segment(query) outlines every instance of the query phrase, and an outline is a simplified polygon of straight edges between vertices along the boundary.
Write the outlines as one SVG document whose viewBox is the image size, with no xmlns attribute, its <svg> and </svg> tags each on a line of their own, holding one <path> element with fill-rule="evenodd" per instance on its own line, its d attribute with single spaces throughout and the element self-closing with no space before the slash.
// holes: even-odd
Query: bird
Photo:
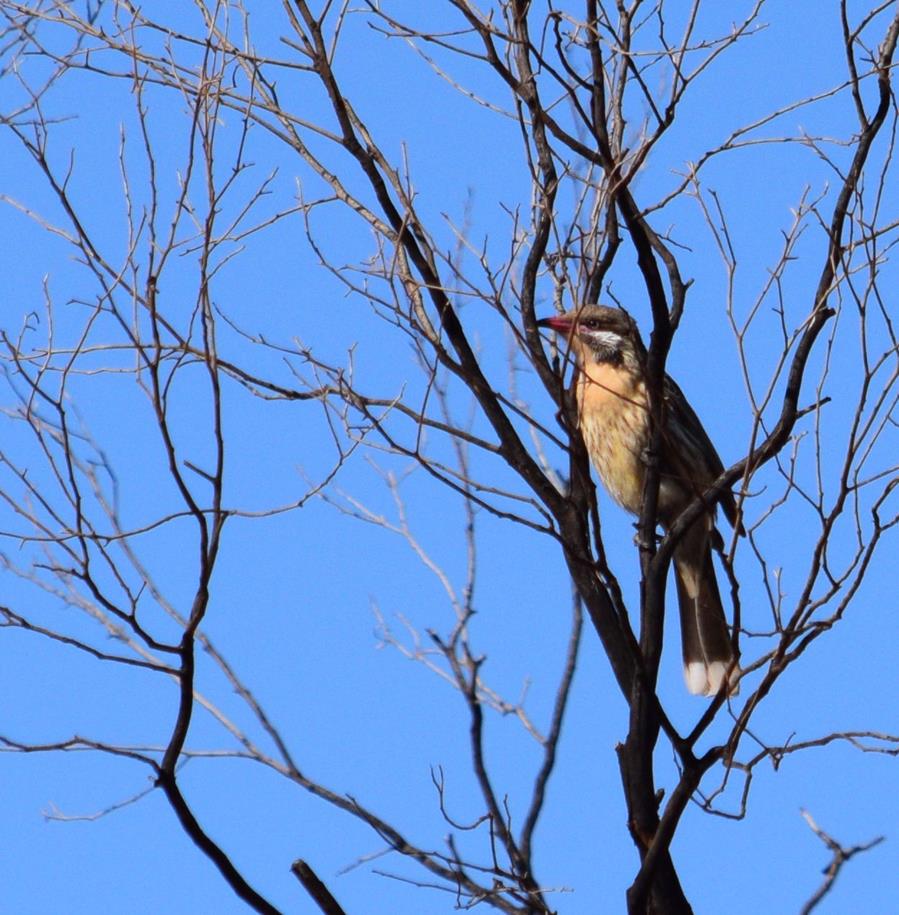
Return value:
<svg viewBox="0 0 899 915">
<path fill-rule="evenodd" d="M 646 369 L 647 352 L 634 319 L 623 309 L 587 303 L 567 312 L 538 320 L 538 326 L 547 327 L 565 339 L 577 370 L 576 391 L 579 427 L 592 463 L 604 486 L 614 500 L 630 513 L 640 515 L 646 469 L 645 455 L 650 445 L 650 419 Z M 673 551 L 682 640 L 684 675 L 688 691 L 694 695 L 717 696 L 727 680 L 727 692 L 736 694 L 740 673 L 720 595 L 712 557 L 712 546 L 722 543 L 715 524 L 716 510 L 713 504 L 686 530 Z M 658 523 L 667 531 L 682 513 L 724 470 L 722 462 L 702 424 L 677 384 L 666 374 L 663 384 L 663 404 L 659 456 L 660 477 L 657 510 Z M 742 533 L 733 492 L 726 490 L 719 499 L 725 515 L 735 530 Z"/>
</svg>

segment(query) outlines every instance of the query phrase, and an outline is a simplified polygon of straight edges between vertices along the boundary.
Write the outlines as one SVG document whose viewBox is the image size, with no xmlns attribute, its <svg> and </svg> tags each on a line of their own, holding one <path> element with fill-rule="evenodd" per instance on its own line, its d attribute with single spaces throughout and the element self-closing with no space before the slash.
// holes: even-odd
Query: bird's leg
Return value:
<svg viewBox="0 0 899 915">
<path fill-rule="evenodd" d="M 633 524 L 636 531 L 634 538 L 634 542 L 638 549 L 643 549 L 652 546 L 657 547 L 663 536 L 662 532 L 656 531 L 653 534 L 652 542 L 647 542 L 643 537 L 641 531 L 641 526 L 639 521 Z"/>
</svg>

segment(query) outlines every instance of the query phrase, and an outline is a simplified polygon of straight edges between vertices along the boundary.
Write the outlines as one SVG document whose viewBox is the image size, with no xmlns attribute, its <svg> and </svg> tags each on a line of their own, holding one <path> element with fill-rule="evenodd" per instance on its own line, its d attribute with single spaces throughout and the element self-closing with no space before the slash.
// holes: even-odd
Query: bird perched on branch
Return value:
<svg viewBox="0 0 899 915">
<path fill-rule="evenodd" d="M 646 351 L 634 320 L 620 309 L 590 304 L 537 322 L 565 338 L 578 368 L 576 388 L 580 428 L 591 459 L 609 495 L 628 511 L 639 516 L 643 498 L 646 452 L 650 445 L 650 419 L 646 377 Z M 739 674 L 714 570 L 711 547 L 721 539 L 715 527 L 715 508 L 711 506 L 684 532 L 673 553 L 680 613 L 685 680 L 691 694 L 717 695 L 726 677 L 734 693 Z M 667 531 L 685 508 L 723 473 L 722 463 L 702 425 L 677 385 L 667 375 L 664 380 L 657 519 Z M 729 490 L 719 499 L 730 524 L 737 525 L 735 497 Z"/>
</svg>

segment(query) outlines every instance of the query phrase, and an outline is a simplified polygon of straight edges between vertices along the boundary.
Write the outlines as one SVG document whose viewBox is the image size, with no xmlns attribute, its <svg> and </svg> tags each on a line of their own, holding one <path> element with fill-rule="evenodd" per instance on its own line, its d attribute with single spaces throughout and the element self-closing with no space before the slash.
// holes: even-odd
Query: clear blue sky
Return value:
<svg viewBox="0 0 899 915">
<path fill-rule="evenodd" d="M 311 498 L 300 510 L 228 521 L 205 630 L 279 727 L 302 769 L 337 792 L 354 796 L 425 848 L 441 848 L 446 833 L 431 775 L 443 768 L 448 811 L 460 822 L 482 813 L 470 767 L 467 722 L 460 696 L 438 676 L 381 641 L 376 609 L 408 644 L 403 619 L 418 631 L 448 632 L 455 618 L 443 586 L 402 537 Z M 0 910 L 28 915 L 105 910 L 133 913 L 244 912 L 208 860 L 186 839 L 159 791 L 127 804 L 150 787 L 148 770 L 136 762 L 81 752 L 0 756 Z M 887 835 L 887 842 L 849 863 L 820 912 L 887 911 L 899 895 L 896 759 L 834 744 L 758 767 L 744 820 L 736 822 L 688 809 L 672 850 L 696 912 L 793 912 L 815 891 L 830 855 L 799 815 L 803 808 L 845 846 Z M 508 255 L 511 209 L 528 210 L 530 189 L 518 125 L 457 93 L 402 41 L 389 41 L 353 13 L 334 63 L 345 92 L 388 156 L 408 155 L 419 211 L 445 252 L 455 245 L 448 223 L 469 221 L 469 239 L 496 263 Z M 183 788 L 198 817 L 254 886 L 286 912 L 316 911 L 288 871 L 294 858 L 307 858 L 349 913 L 412 914 L 454 912 L 453 894 L 414 888 L 375 869 L 412 879 L 426 876 L 395 856 L 373 858 L 385 845 L 373 832 L 255 763 L 233 758 L 194 758 L 182 769 Z M 628 836 L 614 745 L 626 736 L 626 710 L 592 629 L 588 625 L 535 854 L 536 870 L 561 913 L 619 911 L 638 859 Z M 384 397 L 421 394 L 423 382 L 408 341 L 322 268 L 297 213 L 251 237 L 213 283 L 214 303 L 244 332 L 287 347 L 304 344 L 325 362 L 342 364 L 352 347 L 358 386 Z M 724 55 L 702 78 L 633 188 L 643 204 L 658 199 L 701 154 L 764 113 L 839 85 L 846 78 L 835 2 L 767 3 L 760 31 Z M 79 736 L 141 748 L 164 745 L 176 713 L 176 686 L 166 678 L 103 663 L 34 634 L 0 629 L 0 735 L 34 745 Z M 491 687 L 515 701 L 527 686 L 526 710 L 544 731 L 564 657 L 570 617 L 569 584 L 556 542 L 481 512 L 477 520 L 478 574 L 472 637 Z M 773 745 L 854 729 L 898 732 L 894 538 L 886 538 L 844 619 L 791 669 L 754 720 L 755 736 Z M 682 273 L 694 283 L 668 364 L 728 465 L 745 454 L 752 417 L 725 309 L 726 272 L 695 201 L 683 197 L 653 219 L 677 240 Z M 52 160 L 61 170 L 73 150 L 71 190 L 99 247 L 121 262 L 127 245 L 119 144 L 139 203 L 146 173 L 129 84 L 72 72 L 47 97 Z M 756 146 L 713 159 L 702 173 L 703 187 L 720 195 L 738 258 L 733 304 L 744 317 L 764 287 L 804 193 L 831 208 L 836 174 L 812 148 L 797 144 Z M 258 514 L 293 503 L 330 472 L 336 455 L 320 405 L 268 402 L 226 384 L 227 504 Z M 13 339 L 28 322 L 27 345 L 40 347 L 49 333 L 44 296 L 53 300 L 55 342 L 64 348 L 82 333 L 97 288 L 66 242 L 11 205 L 0 206 L 0 327 Z M 90 371 L 69 381 L 69 403 L 113 466 L 123 525 L 138 528 L 179 505 L 146 398 L 130 374 Z M 398 520 L 383 472 L 400 474 L 410 530 L 458 591 L 465 583 L 464 512 L 454 495 L 403 459 L 359 448 L 332 482 L 331 500 Z M 20 541 L 27 525 L 3 503 L 0 602 L 41 625 L 118 650 L 94 620 L 12 571 L 42 560 L 38 548 Z M 247 171 L 224 206 L 225 220 L 273 170 L 270 194 L 257 205 L 258 222 L 322 193 L 321 181 L 274 139 L 257 128 L 246 143 Z M 800 590 L 818 531 L 812 513 L 795 500 L 768 523 L 759 541 L 789 607 Z M 196 537 L 189 522 L 176 522 L 135 539 L 135 548 L 170 602 L 186 611 L 196 576 Z M 539 762 L 537 747 L 515 718 L 487 713 L 487 753 L 495 781 L 519 818 Z M 185 160 L 190 113 L 177 92 L 149 89 L 147 98 L 165 226 Z M 834 399 L 823 427 L 823 478 L 832 482 L 858 376 L 853 311 L 846 306 L 825 391 Z M 182 458 L 206 467 L 211 454 L 208 393 L 200 369 L 181 373 L 169 397 Z M 0 192 L 55 224 L 65 220 L 45 181 L 10 131 L 0 131 Z M 810 307 L 823 258 L 824 232 L 812 217 L 782 287 L 788 323 L 796 327 Z M 851 97 L 844 93 L 784 117 L 757 135 L 850 137 L 856 128 Z M 311 225 L 327 256 L 340 264 L 362 261 L 374 251 L 370 231 L 332 205 L 313 212 Z M 632 521 L 601 495 L 604 541 L 631 608 L 639 599 Z M 461 311 L 495 387 L 508 390 L 508 340 L 497 317 L 474 301 Z M 669 626 L 659 690 L 676 724 L 687 730 L 706 705 L 683 691 L 676 626 Z M 159 290 L 164 307 L 183 328 L 196 295 L 196 254 L 188 250 L 172 266 Z M 0 451 L 49 492 L 54 490 L 46 463 L 23 424 L 6 415 Z M 202 660 L 198 688 L 268 752 L 271 746 L 221 673 Z M 221 353 L 288 386 L 298 383 L 286 361 L 221 326 Z M 755 385 L 765 384 L 779 349 L 779 321 L 769 297 L 747 345 Z M 757 631 L 771 626 L 758 563 L 744 544 L 737 558 L 745 625 Z M 310 121 L 327 115 L 310 78 L 286 71 L 278 76 L 282 100 Z M 647 327 L 649 307 L 627 250 L 612 277 L 614 295 Z M 85 369 L 127 367 L 113 322 L 98 320 L 88 340 L 104 349 L 79 364 Z M 285 56 L 283 14 L 250 3 L 257 46 Z M 496 105 L 510 106 L 504 88 L 472 64 L 441 60 L 456 78 Z M 187 744 L 194 751 L 235 750 L 235 740 L 199 708 Z M 746 509 L 750 524 L 763 515 L 783 486 L 773 467 L 756 477 Z M 391 12 L 444 26 L 459 25 L 443 4 L 383 3 Z M 519 392 L 543 423 L 553 424 L 553 406 L 529 372 L 518 373 Z M 800 424 L 800 480 L 814 482 L 813 423 Z M 222 164 L 236 150 L 241 118 L 228 111 L 219 125 Z M 872 455 L 872 467 L 889 467 L 898 442 L 892 427 Z M 881 222 L 897 218 L 896 176 L 884 186 Z M 22 100 L 9 73 L 0 85 L 4 116 Z M 812 401 L 825 350 L 823 337 L 802 400 Z M 476 469 L 496 485 L 517 485 L 486 459 Z M 751 3 L 722 17 L 706 12 L 700 27 L 714 33 Z M 348 157 L 312 138 L 335 170 L 349 169 Z M 742 781 L 734 777 L 720 806 L 738 810 Z M 891 295 L 897 287 L 895 266 L 881 267 L 880 288 Z M 660 785 L 671 785 L 671 758 L 659 752 Z M 0 492 L 22 492 L 4 464 Z M 171 636 L 161 612 L 150 608 L 146 617 Z M 846 166 L 847 149 L 828 145 L 836 165 Z M 884 346 L 882 324 L 872 325 L 872 348 Z M 197 30 L 195 13 L 169 23 Z M 852 525 L 834 535 L 851 550 Z M 3 407 L 16 404 L 11 386 L 3 386 Z M 52 46 L 67 44 L 62 32 L 46 32 Z M 468 846 L 486 855 L 481 834 Z"/>
</svg>

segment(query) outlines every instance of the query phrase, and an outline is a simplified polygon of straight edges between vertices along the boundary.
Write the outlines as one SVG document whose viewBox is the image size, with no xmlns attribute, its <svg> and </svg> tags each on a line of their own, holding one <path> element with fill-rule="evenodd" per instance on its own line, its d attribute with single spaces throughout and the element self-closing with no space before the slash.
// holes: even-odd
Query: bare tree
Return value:
<svg viewBox="0 0 899 915">
<path fill-rule="evenodd" d="M 894 4 L 833 4 L 845 56 L 841 83 L 767 110 L 681 160 L 667 143 L 697 123 L 693 97 L 764 29 L 764 1 L 747 2 L 738 20 L 716 25 L 711 4 L 444 0 L 413 9 L 383 0 L 357 4 L 287 0 L 277 9 L 240 2 L 198 2 L 168 17 L 124 1 L 3 3 L 3 124 L 28 169 L 43 180 L 45 207 L 33 206 L 7 175 L 4 198 L 74 255 L 77 269 L 45 284 L 43 307 L 2 337 L 9 406 L 1 458 L 5 571 L 22 582 L 0 610 L 4 626 L 104 661 L 118 678 L 137 670 L 178 689 L 163 741 L 146 746 L 74 733 L 49 742 L 7 732 L 0 740 L 13 753 L 99 752 L 144 764 L 184 830 L 241 899 L 260 913 L 279 910 L 198 814 L 180 774 L 197 757 L 226 756 L 257 764 L 373 831 L 388 850 L 414 864 L 399 879 L 446 891 L 459 909 L 484 904 L 509 914 L 564 911 L 556 886 L 537 873 L 537 849 L 582 643 L 596 636 L 619 690 L 625 731 L 616 753 L 630 837 L 639 855 L 626 896 L 629 913 L 691 911 L 671 845 L 691 800 L 708 813 L 743 819 L 760 765 L 837 742 L 895 757 L 899 739 L 874 723 L 806 738 L 769 738 L 760 712 L 821 637 L 837 641 L 897 523 L 895 438 L 899 359 L 886 274 L 899 226 L 890 198 L 896 118 L 893 75 L 899 20 Z M 279 519 L 301 531 L 305 508 L 325 502 L 344 515 L 397 535 L 435 578 L 452 613 L 445 628 L 377 613 L 380 639 L 454 687 L 464 711 L 479 814 L 465 823 L 453 810 L 443 770 L 433 771 L 434 803 L 447 833 L 444 845 L 407 835 L 402 816 L 311 775 L 290 735 L 212 638 L 229 530 Z M 579 422 L 572 361 L 538 329 L 538 318 L 581 304 L 613 301 L 643 320 L 651 436 L 637 537 L 639 591 L 612 559 Z M 484 136 L 484 156 L 517 157 L 527 177 L 526 193 L 505 208 L 505 237 L 477 238 L 458 187 L 435 207 L 420 194 L 417 152 L 381 139 L 388 109 L 404 131 L 397 98 L 373 107 L 358 80 L 380 78 L 375 65 L 354 66 L 354 54 L 375 44 L 380 56 L 416 52 L 417 65 L 457 90 L 503 141 Z M 475 622 L 485 523 L 534 541 L 565 565 L 572 586 L 549 611 L 571 619 L 552 699 L 543 717 L 487 679 Z M 685 717 L 659 683 L 669 564 L 683 533 L 733 488 L 744 533 L 719 546 L 742 673 L 739 696 L 720 693 Z M 737 353 L 746 395 L 728 469 L 657 537 L 666 363 L 681 330 L 699 325 Z M 741 169 L 739 156 L 755 149 L 806 153 L 831 173 L 830 186 L 801 188 L 775 260 L 743 280 L 744 243 L 733 232 L 735 205 L 705 183 L 710 169 Z M 250 291 L 268 252 L 284 234 L 308 266 L 327 278 L 332 298 L 309 303 L 321 326 L 340 326 L 345 359 L 327 339 L 298 339 L 279 303 L 230 293 L 231 282 Z M 96 92 L 121 122 L 117 200 L 84 190 L 84 154 L 66 135 L 79 91 Z M 234 467 L 257 458 L 246 423 L 287 409 L 301 432 L 283 462 L 305 466 L 302 492 L 274 496 L 261 466 L 255 488 Z M 538 750 L 528 798 L 513 809 L 487 748 L 486 724 L 492 714 L 514 717 Z M 410 474 L 462 511 L 461 574 L 432 553 L 413 520 Z M 726 295 L 713 316 L 699 310 L 685 264 L 699 247 L 719 264 Z M 338 895 L 303 858 L 291 870 L 321 912 L 342 912 Z M 117 397 L 139 431 L 129 450 L 114 422 L 95 430 L 88 406 Z M 840 136 L 793 128 L 832 103 L 856 121 Z M 775 532 L 802 526 L 802 552 L 784 588 Z M 805 907 L 812 910 L 849 857 L 877 843 L 847 849 L 816 829 L 836 856 L 830 876 Z M 200 712 L 217 726 L 221 746 L 209 751 L 193 741 Z M 397 380 L 391 354 L 411 346 L 418 375 Z M 365 461 L 382 488 L 361 492 L 346 476 Z M 172 574 L 174 554 L 191 562 L 190 577 Z M 396 348 L 366 347 L 363 327 Z M 300 176 L 293 197 L 277 169 Z M 815 282 L 792 279 L 799 260 Z"/>
</svg>

